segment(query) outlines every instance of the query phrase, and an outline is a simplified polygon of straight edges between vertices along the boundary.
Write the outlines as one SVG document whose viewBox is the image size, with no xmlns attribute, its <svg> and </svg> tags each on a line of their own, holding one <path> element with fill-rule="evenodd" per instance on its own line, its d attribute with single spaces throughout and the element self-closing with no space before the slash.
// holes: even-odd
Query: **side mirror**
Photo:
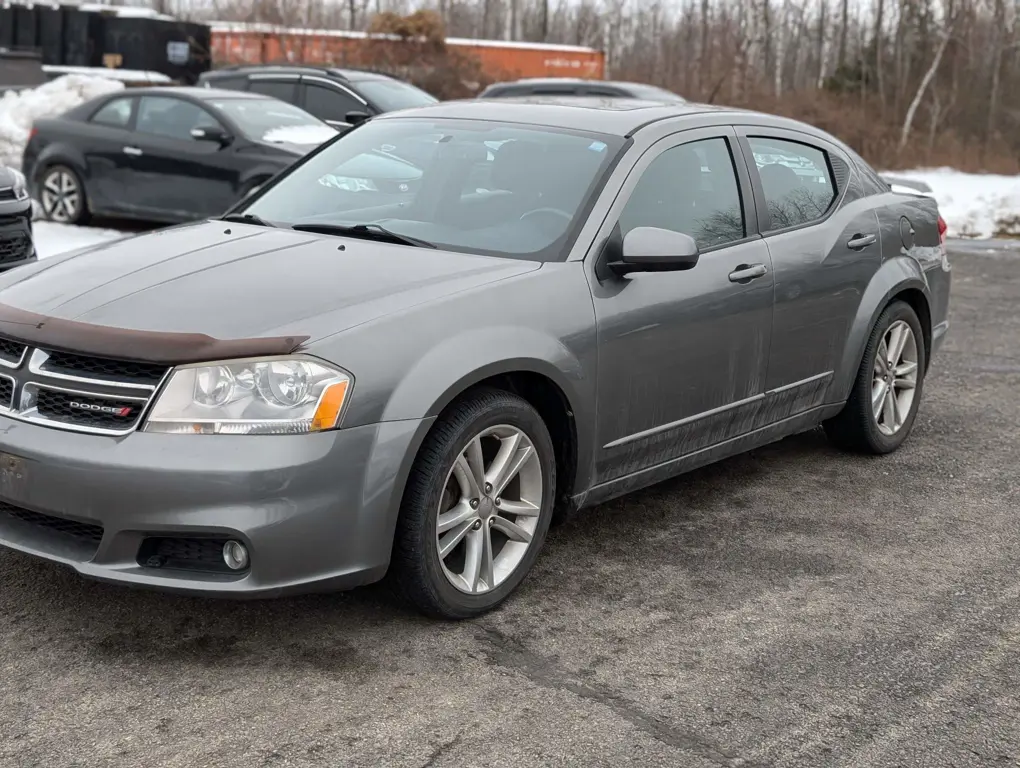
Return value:
<svg viewBox="0 0 1020 768">
<path fill-rule="evenodd" d="M 223 147 L 231 142 L 231 136 L 223 129 L 215 126 L 193 128 L 190 133 L 193 138 L 198 141 L 207 141 L 216 143 Z"/>
<path fill-rule="evenodd" d="M 617 261 L 610 262 L 608 266 L 618 275 L 623 275 L 633 272 L 656 272 L 688 270 L 694 267 L 698 262 L 700 254 L 696 241 L 688 235 L 675 231 L 652 227 L 638 227 L 628 232 L 623 240 L 621 258 Z"/>
<path fill-rule="evenodd" d="M 345 114 L 345 121 L 353 126 L 360 124 L 371 117 L 370 113 L 363 111 L 351 111 Z"/>
</svg>

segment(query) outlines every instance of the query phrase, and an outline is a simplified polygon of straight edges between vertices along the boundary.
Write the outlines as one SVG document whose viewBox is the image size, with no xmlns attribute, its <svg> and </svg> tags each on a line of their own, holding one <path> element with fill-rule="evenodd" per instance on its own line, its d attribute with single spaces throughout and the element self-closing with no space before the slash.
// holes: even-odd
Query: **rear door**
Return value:
<svg viewBox="0 0 1020 768">
<path fill-rule="evenodd" d="M 311 76 L 302 76 L 300 87 L 300 106 L 306 111 L 335 128 L 342 131 L 351 127 L 351 123 L 346 120 L 349 112 L 363 112 L 369 114 L 373 113 L 366 100 L 347 87 L 326 78 Z"/>
<path fill-rule="evenodd" d="M 236 201 L 240 182 L 240 168 L 237 157 L 230 146 L 223 147 L 214 142 L 195 139 L 191 134 L 192 129 L 207 127 L 225 127 L 207 110 L 193 102 L 171 96 L 144 96 L 139 99 L 133 135 L 131 139 L 132 160 L 138 179 L 134 189 L 137 204 L 147 212 L 160 218 L 185 219 L 220 215 Z"/>
<path fill-rule="evenodd" d="M 769 414 L 775 422 L 826 403 L 834 372 L 838 369 L 856 312 L 870 279 L 880 262 L 882 246 L 878 219 L 872 201 L 864 193 L 844 153 L 838 147 L 814 136 L 793 131 L 744 126 L 736 128 L 752 179 L 761 229 L 771 257 L 775 278 L 775 302 L 772 343 L 765 386 L 772 396 Z"/>
</svg>

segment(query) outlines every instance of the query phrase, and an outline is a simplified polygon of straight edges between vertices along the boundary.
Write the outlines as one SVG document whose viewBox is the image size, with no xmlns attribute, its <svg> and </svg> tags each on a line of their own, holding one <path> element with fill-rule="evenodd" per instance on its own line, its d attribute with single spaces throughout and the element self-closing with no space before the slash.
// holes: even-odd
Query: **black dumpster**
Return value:
<svg viewBox="0 0 1020 768">
<path fill-rule="evenodd" d="M 74 6 L 12 5 L 0 5 L 0 48 L 40 51 L 43 64 L 82 67 L 101 67 L 108 66 L 161 73 L 176 81 L 193 84 L 200 74 L 210 68 L 210 31 L 209 26 L 182 21 L 130 16 L 117 16 L 115 6 L 108 11 L 83 11 Z"/>
</svg>

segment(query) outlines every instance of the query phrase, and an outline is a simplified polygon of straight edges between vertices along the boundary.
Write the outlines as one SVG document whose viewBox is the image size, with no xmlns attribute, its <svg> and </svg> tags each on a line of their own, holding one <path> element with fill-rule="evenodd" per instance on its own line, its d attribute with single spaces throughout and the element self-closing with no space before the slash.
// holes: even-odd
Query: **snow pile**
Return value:
<svg viewBox="0 0 1020 768">
<path fill-rule="evenodd" d="M 271 143 L 284 143 L 316 146 L 334 137 L 338 133 L 335 129 L 325 124 L 321 125 L 308 124 L 306 125 L 286 126 L 272 129 L 263 135 L 262 140 Z"/>
<path fill-rule="evenodd" d="M 93 98 L 124 88 L 123 83 L 105 78 L 71 74 L 61 77 L 33 89 L 6 93 L 0 101 L 0 163 L 16 168 L 20 168 L 23 149 L 34 121 L 41 118 L 55 117 Z"/>
<path fill-rule="evenodd" d="M 1020 176 L 1008 176 L 964 173 L 948 168 L 895 171 L 895 177 L 924 182 L 929 185 L 938 204 L 940 213 L 948 224 L 948 237 L 988 238 L 1005 235 L 1020 235 Z"/>
</svg>

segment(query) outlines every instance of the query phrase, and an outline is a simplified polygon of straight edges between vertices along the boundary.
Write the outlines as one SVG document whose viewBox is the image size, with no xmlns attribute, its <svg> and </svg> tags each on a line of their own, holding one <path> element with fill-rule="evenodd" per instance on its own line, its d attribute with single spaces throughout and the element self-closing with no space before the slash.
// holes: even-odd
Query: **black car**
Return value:
<svg viewBox="0 0 1020 768">
<path fill-rule="evenodd" d="M 317 145 L 337 135 L 335 130 L 301 109 L 265 96 L 213 89 L 160 87 L 132 89 L 103 96 L 73 109 L 58 118 L 36 121 L 23 155 L 23 168 L 33 196 L 41 202 L 44 216 L 57 222 L 80 223 L 93 214 L 172 222 L 218 215 Z"/>
<path fill-rule="evenodd" d="M 0 271 L 37 260 L 32 238 L 32 206 L 24 176 L 19 172 L 0 165 Z"/>
<path fill-rule="evenodd" d="M 339 130 L 343 130 L 376 114 L 430 105 L 438 102 L 435 97 L 409 83 L 378 73 L 361 70 L 325 67 L 280 65 L 235 66 L 201 74 L 198 82 L 200 86 L 232 89 L 264 94 L 298 106 Z"/>
<path fill-rule="evenodd" d="M 672 103 L 685 103 L 684 99 L 675 93 L 655 86 L 633 82 L 589 80 L 578 78 L 532 78 L 495 83 L 489 86 L 479 94 L 479 98 L 525 97 L 532 96 L 634 98 L 649 101 Z"/>
</svg>

